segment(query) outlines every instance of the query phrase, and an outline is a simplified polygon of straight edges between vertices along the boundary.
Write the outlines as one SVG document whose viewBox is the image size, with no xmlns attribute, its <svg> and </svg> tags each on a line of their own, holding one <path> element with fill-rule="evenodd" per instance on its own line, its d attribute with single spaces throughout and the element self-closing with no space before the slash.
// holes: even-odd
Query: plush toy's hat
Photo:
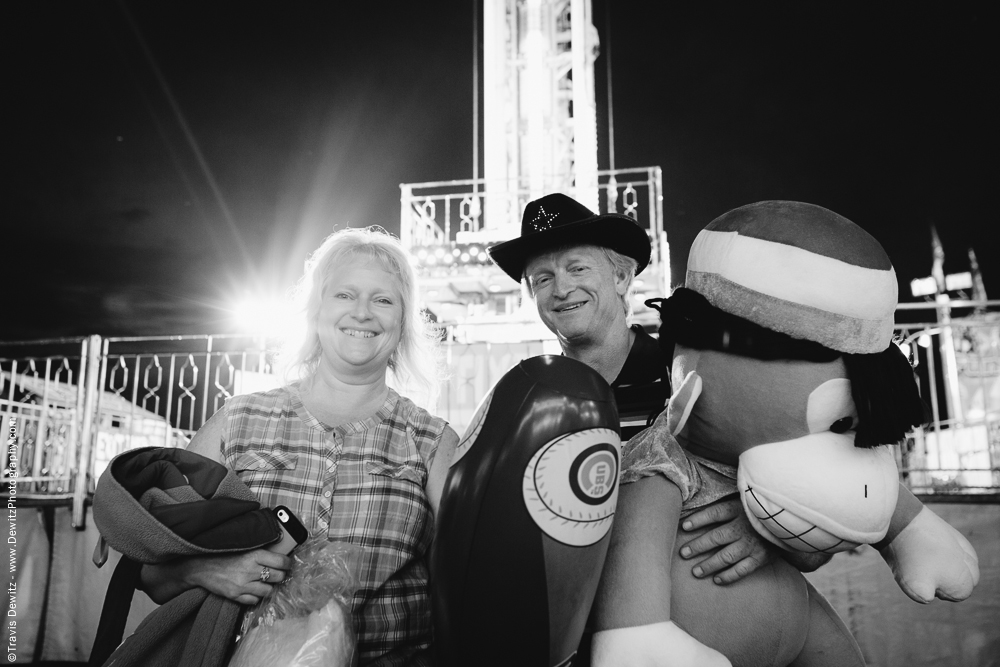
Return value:
<svg viewBox="0 0 1000 667">
<path fill-rule="evenodd" d="M 526 206 L 522 219 L 520 237 L 489 247 L 488 253 L 496 264 L 514 280 L 520 282 L 528 260 L 547 250 L 568 245 L 592 245 L 610 248 L 637 261 L 636 275 L 648 265 L 651 253 L 651 243 L 646 233 L 631 217 L 620 214 L 597 214 L 575 200 L 561 193 L 554 193 L 530 202 Z"/>
<path fill-rule="evenodd" d="M 699 233 L 690 251 L 685 286 L 705 296 L 713 306 L 772 330 L 819 343 L 839 352 L 868 354 L 884 351 L 891 342 L 898 290 L 895 272 L 883 248 L 872 236 L 847 219 L 820 206 L 790 201 L 765 201 L 734 209 L 716 219 Z"/>
</svg>

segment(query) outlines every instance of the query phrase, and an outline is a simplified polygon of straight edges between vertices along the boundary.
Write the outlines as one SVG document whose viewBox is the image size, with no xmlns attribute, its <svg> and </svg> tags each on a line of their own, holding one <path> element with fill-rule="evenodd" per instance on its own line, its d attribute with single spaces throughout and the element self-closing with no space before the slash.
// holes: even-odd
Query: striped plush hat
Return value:
<svg viewBox="0 0 1000 667">
<path fill-rule="evenodd" d="M 792 201 L 766 201 L 739 207 L 720 216 L 699 233 L 690 251 L 685 286 L 703 295 L 716 308 L 794 338 L 809 340 L 843 353 L 868 354 L 884 351 L 891 342 L 898 292 L 896 276 L 887 254 L 873 237 L 846 218 L 820 206 Z"/>
</svg>

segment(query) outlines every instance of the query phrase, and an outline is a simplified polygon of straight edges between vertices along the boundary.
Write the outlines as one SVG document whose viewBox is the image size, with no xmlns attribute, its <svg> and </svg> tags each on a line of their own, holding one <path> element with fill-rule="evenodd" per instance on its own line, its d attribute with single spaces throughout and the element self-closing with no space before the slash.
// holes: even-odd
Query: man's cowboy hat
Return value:
<svg viewBox="0 0 1000 667">
<path fill-rule="evenodd" d="M 573 199 L 561 193 L 554 193 L 530 202 L 526 206 L 522 219 L 520 237 L 489 247 L 488 252 L 494 262 L 514 280 L 520 282 L 527 262 L 533 257 L 545 251 L 560 247 L 576 245 L 592 245 L 609 248 L 637 261 L 636 273 L 641 272 L 649 262 L 651 251 L 650 241 L 645 231 L 630 217 L 620 214 L 597 214 Z"/>
</svg>

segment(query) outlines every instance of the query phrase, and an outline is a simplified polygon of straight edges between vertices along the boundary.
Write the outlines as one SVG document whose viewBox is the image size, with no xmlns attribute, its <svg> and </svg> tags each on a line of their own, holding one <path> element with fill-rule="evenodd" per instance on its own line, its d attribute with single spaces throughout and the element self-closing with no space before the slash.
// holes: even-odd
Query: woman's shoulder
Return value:
<svg viewBox="0 0 1000 667">
<path fill-rule="evenodd" d="M 444 419 L 431 413 L 418 405 L 408 398 L 397 394 L 397 400 L 394 412 L 397 419 L 418 434 L 422 433 L 435 439 L 439 438 L 448 427 L 448 422 Z"/>
<path fill-rule="evenodd" d="M 276 413 L 281 414 L 289 403 L 289 394 L 286 387 L 279 387 L 271 390 L 233 396 L 200 428 L 188 446 L 189 450 L 212 458 L 221 456 L 232 447 L 246 439 L 251 433 L 258 432 L 273 420 Z"/>
<path fill-rule="evenodd" d="M 290 401 L 294 392 L 294 387 L 282 386 L 264 391 L 236 395 L 227 400 L 225 408 L 229 412 L 251 409 L 265 409 L 283 406 Z"/>
</svg>

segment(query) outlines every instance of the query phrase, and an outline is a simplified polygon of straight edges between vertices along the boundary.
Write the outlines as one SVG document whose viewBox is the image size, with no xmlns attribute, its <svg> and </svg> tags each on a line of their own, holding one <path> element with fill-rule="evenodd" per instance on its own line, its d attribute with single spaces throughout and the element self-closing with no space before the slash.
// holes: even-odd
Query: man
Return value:
<svg viewBox="0 0 1000 667">
<path fill-rule="evenodd" d="M 523 216 L 520 237 L 487 249 L 494 262 L 517 282 L 525 281 L 544 324 L 556 335 L 565 356 L 586 363 L 600 373 L 612 387 L 621 418 L 621 438 L 624 442 L 647 426 L 664 407 L 669 394 L 669 359 L 660 349 L 656 341 L 638 325 L 629 326 L 633 279 L 649 264 L 651 248 L 647 233 L 630 217 L 618 214 L 596 214 L 566 195 L 556 193 L 528 203 Z M 681 547 L 681 556 L 688 559 L 720 547 L 716 553 L 694 566 L 693 575 L 700 578 L 712 575 L 717 584 L 733 583 L 773 558 L 764 541 L 753 531 L 737 496 L 691 515 L 682 526 L 687 531 L 726 521 Z"/>
<path fill-rule="evenodd" d="M 618 214 L 597 214 L 564 194 L 550 194 L 526 205 L 519 237 L 487 249 L 494 262 L 517 282 L 524 281 L 544 324 L 556 335 L 564 355 L 590 365 L 611 385 L 620 415 L 622 441 L 626 441 L 649 425 L 664 407 L 670 394 L 669 378 L 671 358 L 661 351 L 656 341 L 638 325 L 629 326 L 633 280 L 648 264 L 652 248 L 647 233 L 630 217 Z M 718 549 L 714 554 L 693 566 L 692 574 L 699 579 L 713 574 L 713 582 L 722 585 L 737 581 L 774 559 L 776 550 L 756 534 L 745 515 L 738 496 L 733 495 L 687 517 L 681 526 L 686 532 L 710 528 L 681 547 L 680 555 L 687 559 Z M 813 570 L 830 557 L 810 558 L 781 554 L 800 570 Z M 577 659 L 583 666 L 590 663 L 589 639 L 583 639 Z M 640 479 L 636 488 L 650 482 Z M 638 491 L 630 488 L 620 493 Z"/>
</svg>

